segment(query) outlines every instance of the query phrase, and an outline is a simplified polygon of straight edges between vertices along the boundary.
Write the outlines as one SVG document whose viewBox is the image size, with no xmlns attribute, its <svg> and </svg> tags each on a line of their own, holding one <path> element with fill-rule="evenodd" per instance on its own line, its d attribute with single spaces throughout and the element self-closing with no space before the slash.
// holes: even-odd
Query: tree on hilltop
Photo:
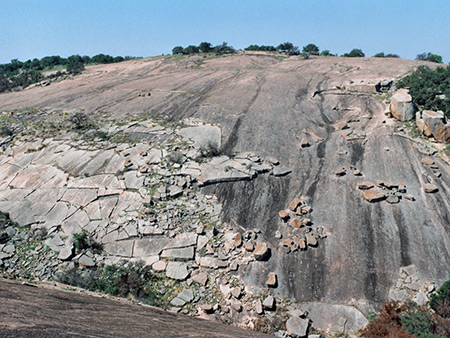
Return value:
<svg viewBox="0 0 450 338">
<path fill-rule="evenodd" d="M 184 54 L 184 48 L 181 46 L 177 46 L 172 49 L 172 54 L 175 55 L 180 55 Z"/>
<path fill-rule="evenodd" d="M 213 47 L 212 47 L 211 43 L 207 42 L 203 42 L 199 44 L 199 48 L 200 52 L 204 53 L 208 53 L 212 51 Z"/>
<path fill-rule="evenodd" d="M 426 52 L 419 54 L 416 56 L 416 60 L 428 61 L 438 63 L 442 63 L 442 56 L 435 54 L 429 53 L 431 52 L 425 53 Z"/>
<path fill-rule="evenodd" d="M 285 43 L 280 44 L 276 49 L 281 52 L 285 52 L 289 55 L 297 55 L 299 54 L 299 50 L 298 47 L 289 42 L 285 42 Z"/>
<path fill-rule="evenodd" d="M 186 54 L 194 54 L 199 53 L 199 47 L 192 45 L 190 45 L 185 48 L 183 53 Z"/>
<path fill-rule="evenodd" d="M 328 50 L 322 50 L 324 51 L 320 52 L 320 56 L 334 56 L 334 54 L 333 54 Z"/>
<path fill-rule="evenodd" d="M 348 53 L 346 53 L 342 56 L 347 57 L 364 57 L 365 55 L 361 49 L 355 49 L 357 48 L 353 49 Z"/>
<path fill-rule="evenodd" d="M 227 42 L 224 42 L 220 45 L 218 45 L 214 47 L 214 50 L 217 55 L 230 54 L 235 52 L 235 49 L 231 46 L 228 45 Z"/>
<path fill-rule="evenodd" d="M 69 63 L 68 63 L 66 67 L 66 71 L 71 74 L 75 75 L 81 73 L 85 68 L 83 62 L 79 61 L 73 61 Z"/>
<path fill-rule="evenodd" d="M 399 58 L 399 55 L 390 53 L 386 54 L 383 52 L 379 52 L 374 55 L 374 57 L 389 58 Z"/>
<path fill-rule="evenodd" d="M 293 44 L 289 42 L 284 42 L 286 43 L 282 43 L 276 47 L 277 51 L 283 52 L 287 52 L 291 51 L 294 47 L 294 45 Z"/>
<path fill-rule="evenodd" d="M 311 43 L 303 47 L 302 52 L 303 54 L 312 55 L 319 55 L 319 47 Z"/>
<path fill-rule="evenodd" d="M 249 46 L 244 49 L 244 50 L 249 51 L 276 51 L 276 48 L 274 46 L 270 46 L 260 45 L 262 46 L 256 45 L 249 45 Z"/>
</svg>

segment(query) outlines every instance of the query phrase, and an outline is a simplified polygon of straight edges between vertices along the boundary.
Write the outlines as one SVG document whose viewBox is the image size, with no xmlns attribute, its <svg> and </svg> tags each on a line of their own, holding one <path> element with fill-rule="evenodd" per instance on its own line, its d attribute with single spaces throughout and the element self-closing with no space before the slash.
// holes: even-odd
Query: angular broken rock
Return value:
<svg viewBox="0 0 450 338">
<path fill-rule="evenodd" d="M 241 296 L 241 292 L 240 288 L 236 287 L 234 287 L 234 288 L 230 290 L 230 293 L 234 298 L 239 299 Z"/>
<path fill-rule="evenodd" d="M 152 269 L 159 272 L 165 271 L 167 263 L 165 261 L 161 261 L 161 260 L 152 264 Z"/>
<path fill-rule="evenodd" d="M 346 169 L 343 167 L 342 167 L 338 169 L 335 174 L 337 175 L 335 176 L 342 176 L 346 175 Z"/>
<path fill-rule="evenodd" d="M 131 167 L 133 164 L 133 162 L 129 159 L 128 159 L 124 161 L 124 167 L 127 168 Z"/>
<path fill-rule="evenodd" d="M 268 310 L 273 310 L 275 307 L 275 300 L 273 296 L 270 295 L 266 297 L 263 302 L 263 307 Z"/>
<path fill-rule="evenodd" d="M 209 304 L 204 304 L 200 306 L 200 309 L 205 313 L 209 314 L 214 312 L 213 306 Z"/>
<path fill-rule="evenodd" d="M 262 242 L 256 246 L 256 247 L 253 253 L 256 260 L 261 261 L 267 260 L 270 256 L 270 249 L 267 244 L 268 243 Z"/>
<path fill-rule="evenodd" d="M 194 257 L 194 246 L 189 246 L 191 247 L 166 249 L 161 252 L 161 258 L 180 259 L 192 260 Z"/>
<path fill-rule="evenodd" d="M 263 308 L 262 304 L 260 300 L 257 300 L 255 304 L 255 312 L 259 315 L 263 314 Z"/>
<path fill-rule="evenodd" d="M 354 168 L 353 173 L 356 177 L 357 176 L 362 176 L 362 175 L 360 171 L 361 170 L 355 169 Z"/>
<path fill-rule="evenodd" d="M 372 188 L 375 186 L 372 183 L 368 182 L 358 182 L 357 185 L 358 189 L 363 190 L 367 190 Z"/>
<path fill-rule="evenodd" d="M 266 285 L 270 287 L 276 287 L 277 285 L 277 276 L 274 272 L 270 272 L 268 278 L 266 282 Z"/>
<path fill-rule="evenodd" d="M 239 267 L 239 263 L 236 261 L 232 261 L 230 265 L 229 266 L 229 270 L 232 271 L 237 271 Z"/>
<path fill-rule="evenodd" d="M 287 333 L 292 336 L 297 337 L 306 337 L 307 335 L 308 328 L 309 324 L 309 319 L 304 319 L 296 316 L 292 316 L 294 317 L 289 318 L 286 324 Z"/>
<path fill-rule="evenodd" d="M 438 141 L 444 143 L 450 143 L 450 125 L 447 120 L 443 111 L 438 111 L 424 110 L 416 113 L 416 124 L 418 128 L 421 133 L 428 137 L 432 136 Z"/>
<path fill-rule="evenodd" d="M 294 228 L 300 228 L 302 224 L 300 221 L 301 220 L 296 219 L 292 219 L 289 223 L 290 226 Z"/>
<path fill-rule="evenodd" d="M 231 305 L 232 309 L 237 312 L 241 312 L 242 310 L 242 306 L 240 302 L 238 301 L 234 302 L 232 302 Z"/>
<path fill-rule="evenodd" d="M 182 299 L 187 302 L 191 302 L 194 298 L 194 291 L 191 289 L 184 289 L 180 294 L 176 297 Z"/>
<path fill-rule="evenodd" d="M 391 98 L 390 103 L 390 108 L 389 106 L 391 112 L 394 117 L 401 121 L 408 121 L 415 117 L 415 111 L 416 107 L 413 101 L 408 89 L 402 88 L 396 91 L 395 91 Z"/>
<path fill-rule="evenodd" d="M 169 278 L 177 280 L 184 280 L 188 277 L 189 273 L 186 263 L 178 262 L 170 262 L 167 264 L 166 271 L 166 276 Z"/>
<path fill-rule="evenodd" d="M 253 246 L 252 242 L 246 242 L 244 245 L 245 250 L 251 252 L 254 250 L 254 244 Z"/>
<path fill-rule="evenodd" d="M 399 203 L 400 200 L 398 196 L 394 195 L 389 195 L 386 200 L 389 204 L 394 204 Z"/>
<path fill-rule="evenodd" d="M 295 211 L 297 208 L 301 203 L 300 199 L 296 198 L 290 202 L 289 207 L 290 210 Z M 281 218 L 281 215 L 280 216 Z"/>
<path fill-rule="evenodd" d="M 432 184 L 424 184 L 423 186 L 423 190 L 427 193 L 434 193 L 440 190 L 438 188 L 436 185 Z"/>
<path fill-rule="evenodd" d="M 364 193 L 364 198 L 368 201 L 372 203 L 374 202 L 378 202 L 384 200 L 386 197 L 384 193 L 378 190 L 371 189 L 369 190 L 365 190 Z"/>
<path fill-rule="evenodd" d="M 204 232 L 204 227 L 203 225 L 199 225 L 196 229 L 196 233 L 199 235 L 202 235 Z"/>
<path fill-rule="evenodd" d="M 219 268 L 220 262 L 220 260 L 214 257 L 210 257 L 208 256 L 206 257 L 201 257 L 200 260 L 200 266 L 207 268 L 215 269 Z"/>
<path fill-rule="evenodd" d="M 305 238 L 301 238 L 299 241 L 299 246 L 301 250 L 306 250 L 307 248 L 307 243 Z"/>
<path fill-rule="evenodd" d="M 275 165 L 275 166 L 279 164 L 279 162 L 276 158 L 272 157 L 268 157 L 270 158 L 267 158 L 267 160 L 270 164 Z"/>
<path fill-rule="evenodd" d="M 301 148 L 311 147 L 310 146 L 310 144 L 308 140 L 309 139 L 303 138 L 300 143 Z"/>
<path fill-rule="evenodd" d="M 423 158 L 422 158 L 420 162 L 423 164 L 428 165 L 430 166 L 435 164 L 434 160 L 430 157 L 425 157 Z"/>
<path fill-rule="evenodd" d="M 289 218 L 289 210 L 285 209 L 287 210 L 283 210 L 279 211 L 279 215 L 282 220 L 285 221 Z"/>
<path fill-rule="evenodd" d="M 415 200 L 414 196 L 410 194 L 407 194 L 403 196 L 406 200 L 412 201 L 416 201 Z"/>
<path fill-rule="evenodd" d="M 306 241 L 309 246 L 317 246 L 318 243 L 317 240 L 313 234 L 309 233 L 307 233 L 306 236 Z"/>
<path fill-rule="evenodd" d="M 166 249 L 181 248 L 186 247 L 193 246 L 197 244 L 197 240 L 198 236 L 196 233 L 183 233 L 179 235 L 174 239 L 172 240 L 163 248 Z"/>
<path fill-rule="evenodd" d="M 172 300 L 171 303 L 174 306 L 181 307 L 190 302 L 194 299 L 194 294 L 193 290 L 189 289 L 185 289 Z"/>
<path fill-rule="evenodd" d="M 296 214 L 298 215 L 302 214 L 300 215 L 305 215 L 312 212 L 312 207 L 308 206 L 309 205 L 305 205 L 300 208 L 300 214 L 299 211 L 299 207 L 297 210 Z"/>
<path fill-rule="evenodd" d="M 58 259 L 65 261 L 65 260 L 69 260 L 72 258 L 73 254 L 73 246 L 71 243 L 70 245 L 64 246 L 60 251 L 58 257 Z"/>
<path fill-rule="evenodd" d="M 303 218 L 301 222 L 302 225 L 308 226 L 312 224 L 312 222 L 310 218 Z"/>
<path fill-rule="evenodd" d="M 191 277 L 193 281 L 203 286 L 205 286 L 208 280 L 208 275 L 206 273 L 202 272 Z"/>
<path fill-rule="evenodd" d="M 169 303 L 172 305 L 176 307 L 183 307 L 186 303 L 186 301 L 180 298 L 176 297 Z"/>
<path fill-rule="evenodd" d="M 273 176 L 279 177 L 288 175 L 289 174 L 293 171 L 292 170 L 286 167 L 274 167 L 272 172 Z"/>
<path fill-rule="evenodd" d="M 237 233 L 234 237 L 234 244 L 236 247 L 240 247 L 242 244 L 242 237 L 240 233 Z"/>
<path fill-rule="evenodd" d="M 95 263 L 93 259 L 85 254 L 81 256 L 78 261 L 79 264 L 86 267 L 91 267 L 95 266 Z"/>
<path fill-rule="evenodd" d="M 173 198 L 175 198 L 183 194 L 183 189 L 178 186 L 174 185 L 173 185 L 169 187 L 169 196 Z"/>
</svg>

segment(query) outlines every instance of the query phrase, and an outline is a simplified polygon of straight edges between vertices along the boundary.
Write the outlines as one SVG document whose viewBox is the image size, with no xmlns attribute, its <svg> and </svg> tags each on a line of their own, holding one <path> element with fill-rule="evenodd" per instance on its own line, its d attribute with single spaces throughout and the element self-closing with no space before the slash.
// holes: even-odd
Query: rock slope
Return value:
<svg viewBox="0 0 450 338">
<path fill-rule="evenodd" d="M 128 302 L 91 296 L 59 289 L 27 284 L 21 286 L 21 283 L 0 279 L 0 298 L 2 302 L 2 308 L 0 312 L 0 337 L 105 337 L 183 337 L 218 337 L 223 338 L 230 337 L 274 337 L 257 332 L 247 331 L 217 323 L 183 316 L 170 313 L 151 307 L 144 307 Z M 39 312 L 39 317 L 34 316 Z"/>
<path fill-rule="evenodd" d="M 327 308 L 331 314 L 328 318 L 364 316 L 392 297 L 404 294 L 394 291 L 405 270 L 414 271 L 415 293 L 428 282 L 439 284 L 450 277 L 450 166 L 433 151 L 415 143 L 405 133 L 403 124 L 385 116 L 388 94 L 378 91 L 387 89 L 394 79 L 423 63 L 405 60 L 360 58 L 302 58 L 252 54 L 217 58 L 156 58 L 92 67 L 75 79 L 0 96 L 0 111 L 14 110 L 33 115 L 52 116 L 59 111 L 81 110 L 93 116 L 106 116 L 106 120 L 122 121 L 129 128 L 128 120 L 150 117 L 187 125 L 174 127 L 173 132 L 192 140 L 196 147 L 180 151 L 187 159 L 189 150 L 211 152 L 204 164 L 187 160 L 165 168 L 156 163 L 152 171 L 165 178 L 164 188 L 147 196 L 140 191 L 142 183 L 139 162 L 134 170 L 122 172 L 123 180 L 117 180 L 100 158 L 117 159 L 114 168 L 140 161 L 142 151 L 149 153 L 155 132 L 143 122 L 129 136 L 143 142 L 127 163 L 125 145 L 113 151 L 91 149 L 100 153 L 80 153 L 83 170 L 63 158 L 57 151 L 76 153 L 83 144 L 74 147 L 69 140 L 49 149 L 48 155 L 66 166 L 50 165 L 39 160 L 41 149 L 28 153 L 21 143 L 5 149 L 2 165 L 9 168 L 3 179 L 3 202 L 19 198 L 28 206 L 40 198 L 24 190 L 39 187 L 44 178 L 55 186 L 54 199 L 65 211 L 75 204 L 81 214 L 89 208 L 99 216 L 78 216 L 91 223 L 110 218 L 119 225 L 123 209 L 132 211 L 135 198 L 175 198 L 184 188 L 175 176 L 193 177 L 193 192 L 206 208 L 224 227 L 221 233 L 224 239 L 239 232 L 244 250 L 234 259 L 240 262 L 236 273 L 245 285 L 266 290 L 269 273 L 276 273 L 276 287 L 268 289 L 270 294 L 280 299 L 286 297 L 297 303 L 306 303 L 311 316 Z M 139 236 L 144 235 L 142 228 L 165 224 L 157 215 L 155 224 L 137 222 L 122 239 L 118 233 L 114 240 L 134 242 L 123 248 L 126 257 L 137 257 Z M 211 248 L 211 258 L 199 252 L 197 239 L 194 257 L 202 267 L 221 269 L 219 253 L 222 244 Z M 193 257 L 189 246 L 165 248 L 157 252 L 146 252 L 146 256 Z M 20 217 L 46 222 L 49 205 Z M 266 243 L 268 251 L 245 262 L 245 252 L 250 252 L 261 243 Z M 72 191 L 70 200 L 63 200 L 68 189 L 91 189 L 92 199 Z M 112 214 L 103 214 L 101 203 L 114 199 Z M 233 260 L 236 244 L 227 255 L 227 267 Z M 158 144 L 171 141 L 165 129 Z M 203 129 L 179 131 L 200 126 L 204 123 L 214 126 Z M 261 306 L 256 299 L 250 312 L 257 313 Z M 208 209 L 208 200 L 218 204 L 216 216 L 214 206 Z M 166 228 L 167 235 L 177 236 L 175 229 Z M 312 318 L 319 328 L 326 329 L 319 319 Z M 174 168 L 180 175 L 173 175 L 163 171 Z M 338 327 L 344 323 L 330 319 L 331 325 Z M 432 166 L 420 160 L 430 156 Z M 16 189 L 22 189 L 23 196 L 13 195 Z M 35 181 L 33 170 L 43 174 Z M 93 161 L 89 171 L 83 167 Z M 67 174 L 75 169 L 75 178 Z M 360 319 L 353 327 L 365 323 Z M 76 177 L 85 173 L 95 176 Z M 202 121 L 191 126 L 191 120 Z"/>
</svg>

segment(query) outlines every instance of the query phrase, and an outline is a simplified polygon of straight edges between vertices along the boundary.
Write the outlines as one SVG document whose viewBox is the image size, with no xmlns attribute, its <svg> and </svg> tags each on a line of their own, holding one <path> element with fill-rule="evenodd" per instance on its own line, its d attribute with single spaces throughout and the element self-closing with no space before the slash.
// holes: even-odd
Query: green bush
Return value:
<svg viewBox="0 0 450 338">
<path fill-rule="evenodd" d="M 448 156 L 450 156 L 450 144 L 446 146 L 444 150 L 444 153 Z"/>
<path fill-rule="evenodd" d="M 415 103 L 423 109 L 435 110 L 442 110 L 449 119 L 450 115 L 450 66 L 444 67 L 437 67 L 435 70 L 425 66 L 420 66 L 414 71 L 397 82 L 397 88 L 408 87 Z"/>
<path fill-rule="evenodd" d="M 181 46 L 175 46 L 172 50 L 172 54 L 175 55 L 180 55 L 184 54 L 184 48 Z"/>
<path fill-rule="evenodd" d="M 228 45 L 227 42 L 224 42 L 220 45 L 218 45 L 214 47 L 214 51 L 216 54 L 217 55 L 230 54 L 235 53 L 235 49 L 231 46 Z"/>
<path fill-rule="evenodd" d="M 443 305 L 443 302 L 450 306 L 450 280 L 447 280 L 437 291 L 431 295 L 430 306 L 433 310 L 437 311 L 439 310 L 439 306 Z"/>
<path fill-rule="evenodd" d="M 303 47 L 302 52 L 302 53 L 310 55 L 319 55 L 319 47 L 311 43 Z"/>
<path fill-rule="evenodd" d="M 13 59 L 10 63 L 4 64 L 0 64 L 0 93 L 10 90 L 14 90 L 24 88 L 34 83 L 47 79 L 55 78 L 62 75 L 60 71 L 44 77 L 41 72 L 48 70 L 62 69 L 66 67 L 68 73 L 77 74 L 83 70 L 85 64 L 121 62 L 127 59 L 134 59 L 134 57 L 120 57 L 122 56 L 113 57 L 109 55 L 99 54 L 91 58 L 88 56 L 72 55 L 67 58 L 63 58 L 59 56 L 47 56 L 40 59 L 35 58 L 22 62 L 17 59 Z"/>
<path fill-rule="evenodd" d="M 144 266 L 143 261 L 137 262 L 122 262 L 117 265 L 109 265 L 97 267 L 93 269 L 83 270 L 74 269 L 57 274 L 57 279 L 62 283 L 83 288 L 88 290 L 101 292 L 120 297 L 127 297 L 131 295 L 136 298 L 153 305 L 157 305 L 157 298 L 155 289 L 152 285 L 157 278 L 151 270 L 150 266 Z"/>
<path fill-rule="evenodd" d="M 211 43 L 207 42 L 203 42 L 199 44 L 199 51 L 203 53 L 207 53 L 211 52 L 213 48 L 212 47 Z"/>
<path fill-rule="evenodd" d="M 280 52 L 285 52 L 289 55 L 299 55 L 300 53 L 298 47 L 293 45 L 291 42 L 284 42 L 286 43 L 282 43 L 276 47 L 276 50 Z"/>
<path fill-rule="evenodd" d="M 324 51 L 320 52 L 320 55 L 323 56 L 334 56 L 334 54 L 333 54 L 328 50 L 322 50 Z"/>
<path fill-rule="evenodd" d="M 386 54 L 383 52 L 379 52 L 374 55 L 374 57 L 389 58 L 399 58 L 399 55 L 395 54 L 390 54 L 392 53 Z"/>
<path fill-rule="evenodd" d="M 88 235 L 86 231 L 86 230 L 83 229 L 80 233 L 76 233 L 73 235 L 74 243 L 75 248 L 79 250 L 87 249 L 89 247 L 88 240 Z"/>
<path fill-rule="evenodd" d="M 247 47 L 243 50 L 250 51 L 276 51 L 276 48 L 274 46 L 270 46 L 260 45 L 262 46 L 256 45 L 251 45 Z"/>
<path fill-rule="evenodd" d="M 81 73 L 85 68 L 83 62 L 79 61 L 75 61 L 77 62 L 72 62 L 67 65 L 66 67 L 66 71 L 71 74 L 75 75 Z"/>
<path fill-rule="evenodd" d="M 85 250 L 90 249 L 97 253 L 102 251 L 102 245 L 98 243 L 93 240 L 88 234 L 86 230 L 82 229 L 80 233 L 77 233 L 73 234 L 74 246 L 77 251 L 81 251 Z"/>
<path fill-rule="evenodd" d="M 410 333 L 417 337 L 422 338 L 424 334 L 433 334 L 433 326 L 432 319 L 430 314 L 426 312 L 406 312 L 401 318 L 401 322 L 403 327 Z"/>
<path fill-rule="evenodd" d="M 442 56 L 428 52 L 429 53 L 423 53 L 419 54 L 416 56 L 416 60 L 429 61 L 429 62 L 442 63 Z"/>
<path fill-rule="evenodd" d="M 361 49 L 353 49 L 348 53 L 346 53 L 342 56 L 347 57 L 364 57 L 365 55 Z"/>
</svg>

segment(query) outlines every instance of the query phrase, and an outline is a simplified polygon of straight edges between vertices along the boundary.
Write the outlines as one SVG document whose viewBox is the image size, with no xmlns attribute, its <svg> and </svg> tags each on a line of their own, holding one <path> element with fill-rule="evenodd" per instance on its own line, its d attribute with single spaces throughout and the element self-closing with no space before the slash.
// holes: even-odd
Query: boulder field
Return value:
<svg viewBox="0 0 450 338">
<path fill-rule="evenodd" d="M 98 144 L 88 148 L 82 141 L 61 137 L 36 139 L 2 138 L 0 211 L 8 212 L 18 224 L 47 229 L 62 260 L 76 259 L 77 264 L 94 264 L 98 257 L 75 257 L 67 251 L 68 239 L 57 232 L 75 233 L 84 227 L 104 244 L 106 255 L 102 261 L 113 262 L 119 257 L 145 258 L 156 267 L 182 279 L 192 276 L 201 281 L 203 271 L 227 269 L 243 281 L 238 291 L 227 285 L 231 312 L 248 311 L 258 317 L 271 310 L 270 297 L 287 298 L 307 311 L 313 327 L 324 330 L 354 329 L 366 323 L 368 314 L 390 299 L 421 298 L 450 277 L 450 166 L 428 142 L 409 138 L 402 123 L 384 115 L 393 81 L 424 62 L 396 59 L 320 57 L 308 59 L 251 53 L 220 58 L 187 57 L 183 58 L 161 57 L 88 67 L 82 74 L 71 79 L 0 95 L 0 112 L 11 117 L 11 111 L 18 112 L 31 120 L 44 121 L 62 112 L 82 111 L 93 119 L 103 117 L 105 134 L 124 133 L 136 144 L 133 148 L 122 139 L 109 150 Z M 186 209 L 177 213 L 178 198 L 194 212 L 208 214 L 225 227 L 218 232 L 229 246 L 223 255 L 221 247 L 206 242 L 217 237 L 213 229 L 201 230 L 201 221 L 181 231 L 176 228 Z M 141 204 L 169 200 L 168 217 L 163 213 L 144 213 Z M 248 309 L 242 297 L 252 288 L 268 290 L 267 297 L 255 300 Z M 291 317 L 287 331 L 307 332 L 308 324 L 301 315 Z M 150 235 L 167 238 L 156 246 L 139 246 L 138 242 Z M 196 242 L 186 244 L 186 238 L 176 241 L 183 233 L 195 235 Z M 181 295 L 175 303 L 185 304 L 190 295 Z M 43 186 L 54 188 L 50 195 L 41 194 Z M 203 313 L 215 311 L 205 304 Z M 194 260 L 182 269 L 178 265 Z M 194 161 L 201 154 L 205 161 Z M 204 236 L 205 244 L 198 242 Z"/>
</svg>

